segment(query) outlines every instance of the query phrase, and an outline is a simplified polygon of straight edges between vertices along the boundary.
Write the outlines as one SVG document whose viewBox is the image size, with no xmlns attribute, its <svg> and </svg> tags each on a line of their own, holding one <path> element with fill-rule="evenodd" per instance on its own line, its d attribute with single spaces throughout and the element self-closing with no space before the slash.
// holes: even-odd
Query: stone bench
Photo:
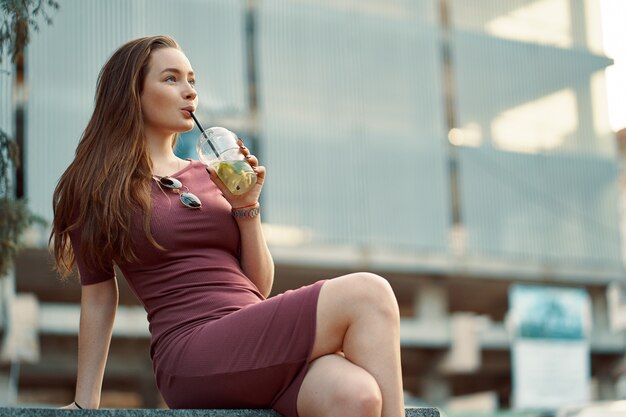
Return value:
<svg viewBox="0 0 626 417">
<path fill-rule="evenodd" d="M 232 409 L 200 410 L 196 409 L 186 410 L 150 409 L 111 409 L 89 410 L 63 410 L 48 408 L 0 408 L 0 417 L 63 417 L 67 416 L 76 417 L 282 417 L 278 413 L 272 410 L 260 409 Z M 406 408 L 406 417 L 441 417 L 440 412 L 435 408 Z"/>
</svg>

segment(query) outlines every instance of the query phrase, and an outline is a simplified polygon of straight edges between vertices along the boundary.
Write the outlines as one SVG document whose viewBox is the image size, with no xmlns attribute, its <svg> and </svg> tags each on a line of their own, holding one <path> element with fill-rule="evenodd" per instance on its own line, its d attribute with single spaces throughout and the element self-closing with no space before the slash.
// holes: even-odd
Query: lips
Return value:
<svg viewBox="0 0 626 417">
<path fill-rule="evenodd" d="M 193 112 L 195 111 L 195 107 L 192 106 L 188 106 L 181 109 L 181 110 L 189 112 Z"/>
</svg>

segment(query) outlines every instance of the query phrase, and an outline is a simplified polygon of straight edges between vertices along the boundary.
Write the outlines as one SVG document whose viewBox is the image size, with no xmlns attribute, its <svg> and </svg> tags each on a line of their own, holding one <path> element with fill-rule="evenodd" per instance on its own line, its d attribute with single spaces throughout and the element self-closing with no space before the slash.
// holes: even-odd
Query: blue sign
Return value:
<svg viewBox="0 0 626 417">
<path fill-rule="evenodd" d="M 587 338 L 589 327 L 589 305 L 587 292 L 583 289 L 524 285 L 514 285 L 509 294 L 512 316 L 513 336 L 517 338 L 534 339 L 582 340 Z"/>
</svg>

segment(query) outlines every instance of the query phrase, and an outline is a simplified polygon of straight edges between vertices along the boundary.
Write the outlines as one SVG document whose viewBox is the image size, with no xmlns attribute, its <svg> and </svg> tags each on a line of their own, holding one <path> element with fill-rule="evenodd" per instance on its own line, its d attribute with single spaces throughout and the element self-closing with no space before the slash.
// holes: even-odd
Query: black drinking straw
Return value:
<svg viewBox="0 0 626 417">
<path fill-rule="evenodd" d="M 192 111 L 188 111 L 193 119 L 200 130 L 202 134 L 207 140 L 207 142 L 210 146 L 214 153 L 216 157 L 220 157 L 216 149 L 206 134 L 204 129 L 201 124 Z"/>
</svg>

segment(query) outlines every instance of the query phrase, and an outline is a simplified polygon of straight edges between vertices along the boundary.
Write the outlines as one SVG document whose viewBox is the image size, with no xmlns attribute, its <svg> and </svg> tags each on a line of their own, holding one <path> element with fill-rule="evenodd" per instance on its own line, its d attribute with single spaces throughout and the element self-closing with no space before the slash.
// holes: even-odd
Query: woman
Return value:
<svg viewBox="0 0 626 417">
<path fill-rule="evenodd" d="M 241 142 L 241 151 L 259 177 L 256 186 L 242 196 L 232 195 L 211 169 L 196 161 L 178 159 L 172 150 L 179 133 L 195 127 L 191 115 L 198 103 L 192 66 L 175 41 L 167 36 L 136 38 L 119 48 L 104 66 L 98 80 L 94 112 L 77 147 L 75 158 L 59 181 L 54 194 L 54 223 L 51 235 L 57 268 L 66 277 L 77 264 L 81 282 L 81 309 L 76 400 L 65 408 L 97 408 L 118 298 L 113 263 L 117 264 L 148 314 L 151 336 L 151 357 L 158 387 L 166 403 L 173 408 L 273 408 L 287 417 L 370 416 L 399 417 L 404 414 L 400 362 L 398 306 L 387 281 L 370 273 L 356 273 L 321 282 L 269 298 L 275 267 L 262 233 L 258 202 L 267 171 Z M 179 198 L 182 192 L 192 193 L 194 201 Z M 179 189 L 170 188 L 174 178 L 180 185 Z"/>
</svg>

